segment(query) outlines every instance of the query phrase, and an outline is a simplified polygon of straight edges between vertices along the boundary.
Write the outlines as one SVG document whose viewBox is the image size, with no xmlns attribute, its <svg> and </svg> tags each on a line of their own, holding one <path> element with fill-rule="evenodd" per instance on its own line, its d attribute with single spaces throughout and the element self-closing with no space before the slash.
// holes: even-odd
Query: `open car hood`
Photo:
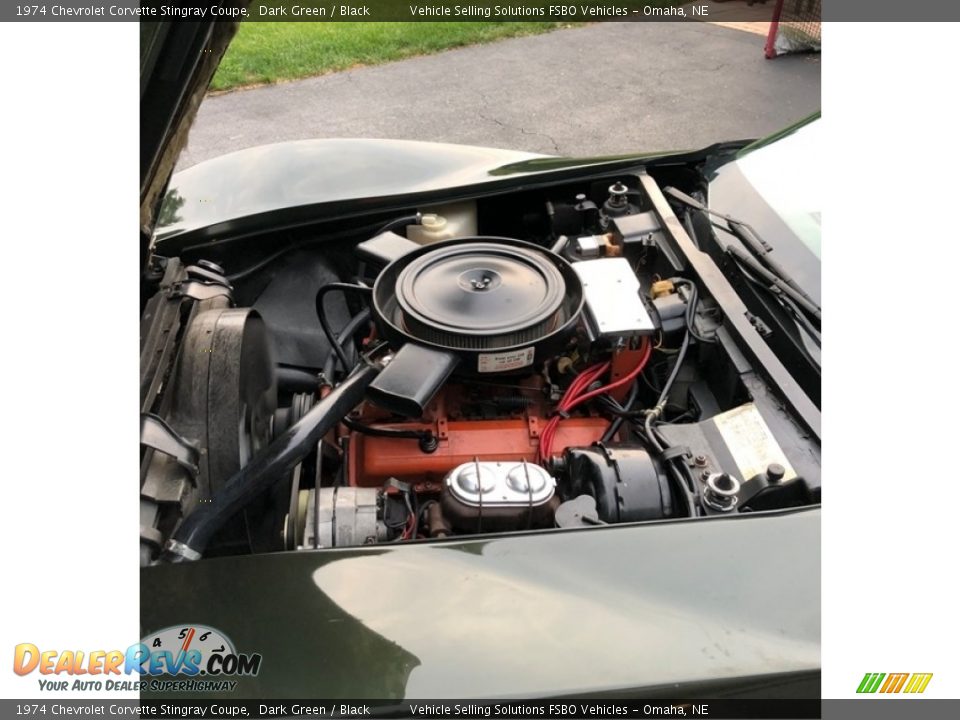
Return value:
<svg viewBox="0 0 960 720">
<path fill-rule="evenodd" d="M 194 22 L 140 22 L 140 204 L 141 269 L 146 262 L 157 214 L 164 192 L 201 101 L 224 53 L 239 25 L 235 22 L 198 21 Z M 215 5 L 232 6 L 247 6 L 246 0 L 221 0 Z"/>
<path fill-rule="evenodd" d="M 464 537 L 437 544 L 398 544 L 215 559 L 197 563 L 148 567 L 141 574 L 142 626 L 145 635 L 186 619 L 223 630 L 237 645 L 263 654 L 263 669 L 257 678 L 243 678 L 235 690 L 209 694 L 230 699 L 272 697 L 381 699 L 547 697 L 608 693 L 612 697 L 818 697 L 820 658 L 820 510 L 810 509 L 691 522 L 683 520 L 636 526 L 492 537 Z"/>
</svg>

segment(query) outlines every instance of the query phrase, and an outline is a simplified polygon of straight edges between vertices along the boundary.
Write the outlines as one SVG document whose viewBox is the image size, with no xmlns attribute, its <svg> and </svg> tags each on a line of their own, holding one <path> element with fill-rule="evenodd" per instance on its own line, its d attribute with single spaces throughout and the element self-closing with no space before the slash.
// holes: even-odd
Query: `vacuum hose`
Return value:
<svg viewBox="0 0 960 720">
<path fill-rule="evenodd" d="M 324 435 L 361 402 L 368 386 L 379 373 L 381 368 L 364 363 L 349 377 L 321 400 L 298 421 L 236 473 L 210 501 L 202 505 L 183 521 L 165 547 L 159 562 L 178 563 L 200 559 L 212 537 L 225 523 L 250 502 L 289 474 L 297 463 L 309 454 Z"/>
</svg>

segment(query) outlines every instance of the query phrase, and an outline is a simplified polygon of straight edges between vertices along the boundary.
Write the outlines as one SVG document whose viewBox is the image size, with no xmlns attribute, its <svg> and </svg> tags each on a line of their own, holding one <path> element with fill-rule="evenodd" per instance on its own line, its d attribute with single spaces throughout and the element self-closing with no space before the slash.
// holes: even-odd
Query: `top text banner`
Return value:
<svg viewBox="0 0 960 720">
<path fill-rule="evenodd" d="M 566 3 L 547 0 L 528 0 L 524 2 L 497 0 L 456 1 L 446 0 L 369 0 L 365 2 L 335 2 L 328 0 L 190 0 L 186 2 L 143 0 L 136 2 L 93 2 L 81 0 L 8 5 L 0 13 L 0 20 L 115 21 L 226 20 L 250 20 L 308 22 L 413 22 L 422 21 L 463 22 L 496 20 L 539 22 L 544 20 L 589 22 L 616 21 L 710 19 L 710 5 L 684 0 L 595 0 L 591 2 Z M 730 18 L 730 7 L 724 9 L 724 18 Z M 757 11 L 750 11 L 749 16 L 757 20 Z M 769 0 L 771 13 L 776 0 Z M 746 3 L 736 3 L 747 9 Z"/>
<path fill-rule="evenodd" d="M 100 2 L 94 0 L 62 0 L 58 2 L 4 3 L 0 7 L 0 21 L 105 22 L 246 20 L 315 22 L 400 21 L 410 22 L 529 21 L 623 22 L 628 21 L 760 21 L 773 18 L 779 0 L 756 0 L 761 6 L 739 2 L 690 2 L 686 0 L 599 0 L 575 2 L 524 1 L 376 0 L 361 3 L 308 0 L 203 0 L 172 1 L 154 0 Z M 937 21 L 960 20 L 960 3 L 928 0 L 823 0 L 822 21 Z M 782 9 L 788 16 L 792 13 L 807 14 L 820 3 L 815 0 L 781 0 Z"/>
<path fill-rule="evenodd" d="M 6 12 L 0 19 L 15 19 L 77 21 L 87 20 L 108 21 L 234 20 L 339 22 L 344 21 L 518 21 L 604 21 L 709 19 L 709 5 L 692 3 L 687 0 L 586 0 L 574 4 L 548 0 L 527 0 L 523 2 L 504 0 L 368 0 L 364 2 L 334 2 L 330 0 L 206 0 L 179 2 L 143 0 L 139 2 L 95 2 L 80 0 L 66 0 L 61 2 L 13 5 L 13 18 Z"/>
</svg>

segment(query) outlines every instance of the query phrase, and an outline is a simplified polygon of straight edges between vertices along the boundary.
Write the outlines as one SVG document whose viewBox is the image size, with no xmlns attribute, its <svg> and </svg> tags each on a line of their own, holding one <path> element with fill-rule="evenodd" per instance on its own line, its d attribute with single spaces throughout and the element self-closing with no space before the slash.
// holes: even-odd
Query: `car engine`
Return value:
<svg viewBox="0 0 960 720">
<path fill-rule="evenodd" d="M 472 534 L 570 531 L 629 523 L 718 517 L 791 508 L 820 502 L 819 448 L 727 332 L 724 308 L 682 260 L 674 236 L 685 232 L 697 244 L 697 231 L 652 199 L 653 178 L 628 175 L 406 209 L 398 216 L 355 217 L 178 249 L 175 255 L 153 257 L 154 286 L 143 311 L 141 357 L 141 562 L 182 561 L 227 554 L 312 550 L 403 542 L 430 542 Z"/>
</svg>

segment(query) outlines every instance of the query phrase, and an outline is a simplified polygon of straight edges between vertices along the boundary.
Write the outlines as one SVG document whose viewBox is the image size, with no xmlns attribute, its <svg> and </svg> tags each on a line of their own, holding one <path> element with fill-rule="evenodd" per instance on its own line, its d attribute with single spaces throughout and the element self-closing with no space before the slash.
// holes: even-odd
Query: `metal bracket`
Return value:
<svg viewBox="0 0 960 720">
<path fill-rule="evenodd" d="M 140 444 L 172 457 L 179 464 L 187 470 L 195 481 L 199 473 L 199 467 L 200 451 L 175 431 L 161 418 L 153 414 L 141 413 Z"/>
<path fill-rule="evenodd" d="M 141 541 L 145 542 L 157 549 L 162 549 L 163 545 L 163 537 L 161 532 L 156 528 L 140 525 L 140 537 Z"/>
<path fill-rule="evenodd" d="M 233 289 L 221 272 L 219 273 L 205 267 L 197 265 L 192 265 L 187 267 L 185 271 L 191 280 L 198 281 L 207 284 L 212 284 L 221 285 L 231 290 Z"/>
<path fill-rule="evenodd" d="M 202 559 L 202 554 L 181 542 L 172 539 L 167 541 L 165 548 L 166 552 L 172 555 L 180 557 L 184 561 L 196 561 Z"/>
<path fill-rule="evenodd" d="M 529 437 L 532 439 L 538 439 L 541 435 L 538 418 L 535 416 L 527 414 L 527 426 Z"/>
<path fill-rule="evenodd" d="M 209 283 L 196 280 L 186 280 L 176 284 L 172 287 L 172 296 L 177 297 L 188 297 L 198 301 L 207 300 L 215 297 L 222 296 L 226 297 L 232 302 L 233 298 L 232 293 L 232 289 L 219 283 Z"/>
</svg>

